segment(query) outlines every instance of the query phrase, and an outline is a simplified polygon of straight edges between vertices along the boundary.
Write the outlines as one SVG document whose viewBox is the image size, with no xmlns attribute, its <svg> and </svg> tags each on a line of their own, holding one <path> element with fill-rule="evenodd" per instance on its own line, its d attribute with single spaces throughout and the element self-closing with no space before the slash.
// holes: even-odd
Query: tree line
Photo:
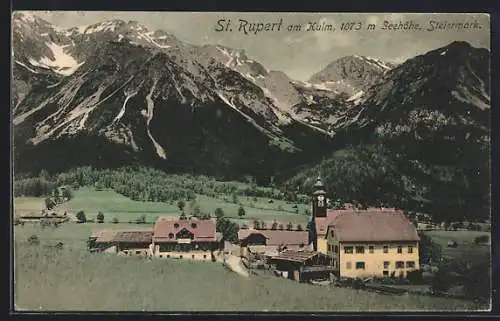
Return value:
<svg viewBox="0 0 500 321">
<path fill-rule="evenodd" d="M 248 182 L 222 182 L 203 175 L 177 174 L 168 174 L 162 171 L 150 168 L 140 167 L 124 167 L 117 169 L 98 169 L 87 166 L 73 169 L 66 172 L 50 175 L 46 171 L 42 171 L 36 176 L 28 176 L 24 175 L 14 180 L 14 196 L 49 196 L 56 187 L 66 185 L 76 188 L 84 186 L 93 186 L 97 189 L 111 189 L 133 200 L 140 201 L 163 202 L 177 201 L 182 199 L 189 201 L 195 198 L 199 194 L 215 198 L 220 198 L 230 194 L 234 198 L 240 196 L 270 198 L 299 203 L 309 203 L 309 196 L 285 189 L 280 189 L 273 186 L 264 187 L 256 185 L 253 179 Z"/>
</svg>

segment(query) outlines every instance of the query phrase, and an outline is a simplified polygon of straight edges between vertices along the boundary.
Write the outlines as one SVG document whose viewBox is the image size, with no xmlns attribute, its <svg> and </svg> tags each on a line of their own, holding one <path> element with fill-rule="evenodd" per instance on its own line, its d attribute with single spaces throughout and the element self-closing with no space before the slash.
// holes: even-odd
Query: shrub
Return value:
<svg viewBox="0 0 500 321">
<path fill-rule="evenodd" d="M 56 205 L 56 203 L 53 198 L 49 197 L 45 199 L 45 205 L 48 210 L 49 210 L 53 209 Z"/>
<path fill-rule="evenodd" d="M 279 231 L 280 230 L 284 230 L 284 225 L 280 223 L 278 226 Z"/>
<path fill-rule="evenodd" d="M 272 223 L 271 230 L 277 230 L 278 226 L 278 223 L 275 221 Z"/>
<path fill-rule="evenodd" d="M 452 285 L 453 281 L 451 277 L 450 276 L 450 272 L 451 272 L 449 268 L 445 266 L 441 266 L 437 272 L 432 279 L 431 284 L 431 288 L 434 293 L 439 294 L 446 293 Z"/>
<path fill-rule="evenodd" d="M 186 214 L 184 212 L 182 213 L 181 214 L 179 218 L 181 220 L 187 220 Z"/>
<path fill-rule="evenodd" d="M 178 201 L 177 205 L 180 211 L 182 212 L 184 210 L 185 206 L 185 201 L 181 199 L 181 200 Z"/>
<path fill-rule="evenodd" d="M 257 230 L 260 229 L 260 221 L 256 220 L 254 220 L 253 223 L 253 228 Z"/>
<path fill-rule="evenodd" d="M 78 223 L 85 223 L 87 221 L 86 216 L 83 210 L 81 210 L 77 212 L 76 217 L 78 221 Z"/>
<path fill-rule="evenodd" d="M 245 216 L 246 212 L 245 214 L 245 210 L 241 205 L 238 210 L 238 216 L 241 217 Z"/>
<path fill-rule="evenodd" d="M 262 220 L 260 222 L 260 227 L 263 231 L 264 230 L 267 228 L 266 222 Z"/>
<path fill-rule="evenodd" d="M 116 217 L 114 217 L 111 222 L 114 224 L 118 224 L 119 223 L 119 219 Z"/>
<path fill-rule="evenodd" d="M 215 211 L 215 215 L 217 219 L 219 219 L 223 217 L 224 215 L 224 211 L 220 208 L 216 208 Z"/>
<path fill-rule="evenodd" d="M 298 224 L 296 230 L 299 231 L 303 231 L 303 228 L 301 224 Z"/>
<path fill-rule="evenodd" d="M 35 235 L 30 235 L 32 236 L 28 237 L 28 244 L 33 245 L 39 245 L 40 243 L 39 238 Z"/>
<path fill-rule="evenodd" d="M 140 216 L 136 219 L 136 223 L 139 224 L 145 224 L 146 222 L 146 217 L 144 214 Z"/>
<path fill-rule="evenodd" d="M 474 239 L 474 243 L 478 244 L 483 243 L 488 243 L 489 241 L 489 236 L 487 235 L 481 235 L 483 236 L 479 236 Z"/>
<path fill-rule="evenodd" d="M 98 212 L 97 216 L 96 218 L 98 223 L 104 223 L 104 214 L 102 212 Z"/>
<path fill-rule="evenodd" d="M 431 237 L 421 231 L 419 234 L 420 238 L 419 247 L 420 261 L 423 263 L 438 262 L 441 258 L 442 254 L 442 250 L 441 246 L 433 241 Z"/>
<path fill-rule="evenodd" d="M 286 227 L 287 230 L 290 231 L 293 229 L 293 224 L 290 222 L 289 222 Z"/>
</svg>

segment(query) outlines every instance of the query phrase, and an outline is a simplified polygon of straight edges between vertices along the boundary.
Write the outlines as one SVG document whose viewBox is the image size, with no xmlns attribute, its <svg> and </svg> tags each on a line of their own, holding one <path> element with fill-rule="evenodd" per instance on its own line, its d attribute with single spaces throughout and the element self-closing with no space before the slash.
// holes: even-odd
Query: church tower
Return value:
<svg viewBox="0 0 500 321">
<path fill-rule="evenodd" d="M 313 186 L 312 205 L 313 205 L 312 209 L 312 213 L 313 219 L 317 217 L 327 217 L 327 200 L 325 187 L 319 175 L 316 182 Z"/>
</svg>

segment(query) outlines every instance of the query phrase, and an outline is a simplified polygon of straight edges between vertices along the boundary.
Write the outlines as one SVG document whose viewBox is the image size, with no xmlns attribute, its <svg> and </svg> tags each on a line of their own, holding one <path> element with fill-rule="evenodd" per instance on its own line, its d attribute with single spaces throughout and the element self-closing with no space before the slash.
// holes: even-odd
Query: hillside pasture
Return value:
<svg viewBox="0 0 500 321">
<path fill-rule="evenodd" d="M 431 231 L 424 232 L 428 235 L 438 244 L 442 247 L 443 255 L 452 259 L 465 258 L 470 261 L 474 261 L 477 259 L 484 259 L 485 255 L 490 254 L 490 246 L 488 243 L 484 244 L 475 244 L 474 239 L 479 236 L 488 235 L 491 239 L 491 233 L 480 231 L 450 231 L 437 230 Z M 457 241 L 457 248 L 448 247 L 448 241 Z"/>
<path fill-rule="evenodd" d="M 39 215 L 45 207 L 45 199 L 40 197 L 15 197 L 13 203 L 14 212 L 15 216 L 18 216 L 34 214 Z"/>
<path fill-rule="evenodd" d="M 69 201 L 57 206 L 55 211 L 62 212 L 66 211 L 75 213 L 82 209 L 86 214 L 87 218 L 94 218 L 100 210 L 105 216 L 105 222 L 110 222 L 115 216 L 121 222 L 133 221 L 144 214 L 147 222 L 154 221 L 160 216 L 169 216 L 178 217 L 180 212 L 176 201 L 171 202 L 145 202 L 132 200 L 111 190 L 96 190 L 90 187 L 83 187 L 74 191 L 74 197 Z M 228 203 L 224 198 L 229 200 L 231 196 L 226 196 L 215 198 L 202 195 L 196 195 L 196 202 L 202 213 L 210 213 L 213 217 L 216 208 L 221 208 L 224 212 L 225 216 L 241 224 L 245 223 L 249 224 L 255 219 L 269 221 L 273 220 L 303 224 L 307 223 L 307 216 L 302 213 L 309 207 L 303 204 L 298 204 L 297 208 L 300 214 L 295 213 L 294 204 L 279 200 L 274 200 L 270 203 L 268 198 L 238 197 L 238 201 L 245 209 L 246 215 L 241 218 L 237 215 L 240 204 Z M 188 216 L 191 210 L 189 201 L 186 202 L 184 210 Z"/>
<path fill-rule="evenodd" d="M 169 260 L 150 260 L 137 257 L 121 257 L 113 255 L 91 253 L 71 247 L 60 249 L 48 248 L 43 245 L 56 241 L 56 234 L 49 240 L 49 230 L 40 233 L 41 245 L 28 245 L 21 233 L 16 232 L 15 251 L 14 304 L 17 310 L 60 311 L 231 311 L 301 311 L 306 312 L 321 311 L 468 311 L 486 308 L 469 301 L 413 295 L 391 296 L 343 288 L 319 287 L 269 276 L 252 276 L 248 279 L 227 270 L 219 263 Z M 62 233 L 57 238 L 66 238 Z M 15 227 L 20 231 L 24 227 Z"/>
</svg>

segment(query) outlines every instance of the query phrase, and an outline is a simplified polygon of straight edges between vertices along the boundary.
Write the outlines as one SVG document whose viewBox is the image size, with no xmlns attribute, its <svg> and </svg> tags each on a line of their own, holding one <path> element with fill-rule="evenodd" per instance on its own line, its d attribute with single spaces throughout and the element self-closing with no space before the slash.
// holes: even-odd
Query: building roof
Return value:
<svg viewBox="0 0 500 321">
<path fill-rule="evenodd" d="M 195 219 L 181 220 L 176 220 L 166 217 L 160 217 L 155 223 L 154 227 L 153 238 L 153 242 L 176 242 L 175 235 L 182 230 L 185 229 L 194 235 L 193 241 L 201 242 L 206 241 L 217 241 L 216 234 L 216 225 L 214 219 L 202 220 Z"/>
<path fill-rule="evenodd" d="M 307 251 L 300 251 L 289 250 L 281 252 L 277 255 L 272 257 L 273 260 L 280 260 L 297 262 L 302 263 L 314 257 L 319 254 L 317 252 Z"/>
<path fill-rule="evenodd" d="M 97 243 L 110 243 L 114 242 L 115 235 L 116 235 L 118 231 L 113 229 L 103 229 L 103 230 L 95 232 L 94 237 L 97 237 L 96 240 Z"/>
<path fill-rule="evenodd" d="M 347 211 L 336 216 L 329 224 L 335 230 L 336 238 L 340 241 L 360 242 L 381 241 L 418 241 L 419 237 L 415 227 L 402 211 L 394 210 L 369 209 L 360 211 Z"/>
<path fill-rule="evenodd" d="M 299 231 L 277 230 L 266 230 L 244 229 L 240 229 L 238 232 L 238 238 L 240 241 L 245 239 L 249 236 L 253 234 L 258 234 L 263 235 L 266 239 L 266 245 L 299 245 L 303 244 L 306 245 L 309 243 L 308 238 L 308 231 Z"/>
<path fill-rule="evenodd" d="M 141 243 L 151 243 L 152 241 L 153 230 L 132 230 L 130 231 L 119 231 L 115 234 L 114 238 L 114 242 L 120 242 Z"/>
</svg>

